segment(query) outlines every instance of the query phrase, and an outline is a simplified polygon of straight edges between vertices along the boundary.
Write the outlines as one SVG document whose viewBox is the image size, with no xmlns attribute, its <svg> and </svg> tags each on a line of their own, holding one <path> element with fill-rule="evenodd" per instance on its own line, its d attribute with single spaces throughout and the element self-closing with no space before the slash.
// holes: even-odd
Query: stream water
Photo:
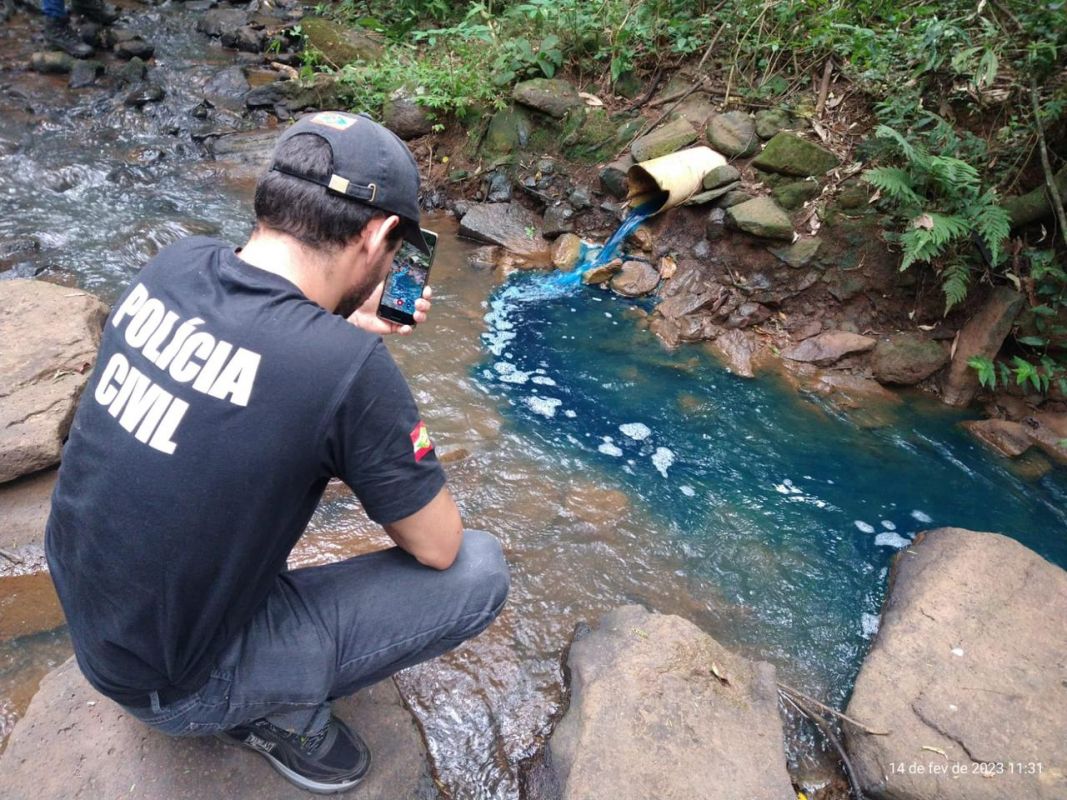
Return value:
<svg viewBox="0 0 1067 800">
<path fill-rule="evenodd" d="M 962 415 L 915 395 L 884 412 L 884 425 L 868 428 L 772 378 L 745 380 L 729 374 L 697 345 L 669 353 L 642 327 L 639 305 L 593 288 L 555 284 L 539 275 L 520 274 L 501 284 L 470 268 L 450 217 L 426 220 L 442 237 L 431 280 L 435 290 L 434 316 L 411 337 L 389 342 L 421 405 L 468 525 L 491 530 L 503 540 L 513 572 L 512 600 L 498 622 L 479 638 L 440 660 L 403 672 L 398 681 L 425 730 L 442 783 L 456 799 L 518 798 L 521 762 L 534 753 L 561 703 L 560 655 L 575 625 L 625 602 L 687 617 L 728 645 L 777 665 L 784 679 L 835 704 L 843 702 L 876 626 L 891 557 L 917 530 L 946 524 L 1007 533 L 1056 563 L 1067 567 L 1067 481 L 1059 471 L 1032 482 L 1022 479 L 957 428 Z M 112 301 L 157 247 L 185 234 L 207 232 L 242 242 L 251 212 L 248 184 L 226 184 L 204 169 L 171 120 L 194 101 L 196 78 L 227 57 L 194 33 L 190 14 L 162 8 L 152 22 L 162 76 L 174 89 L 175 104 L 146 115 L 119 109 L 93 93 L 69 98 L 54 79 L 27 77 L 18 95 L 0 94 L 0 137 L 19 143 L 18 152 L 0 156 L 0 236 L 36 234 L 45 249 L 21 274 L 43 266 Z M 348 490 L 333 484 L 292 559 L 292 566 L 320 563 L 385 544 Z M 0 744 L 46 670 L 70 653 L 65 633 L 60 629 L 0 640 Z M 40 595 L 39 584 L 0 578 L 0 613 Z M 791 742 L 800 761 L 814 746 L 798 734 Z"/>
</svg>

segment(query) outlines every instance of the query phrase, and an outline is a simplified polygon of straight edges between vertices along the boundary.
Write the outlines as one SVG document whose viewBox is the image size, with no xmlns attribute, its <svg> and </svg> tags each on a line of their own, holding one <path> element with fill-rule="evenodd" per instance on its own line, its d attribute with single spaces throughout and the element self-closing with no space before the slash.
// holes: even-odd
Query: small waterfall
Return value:
<svg viewBox="0 0 1067 800">
<path fill-rule="evenodd" d="M 644 221 L 659 211 L 663 204 L 663 198 L 657 198 L 631 210 L 619 227 L 599 251 L 594 251 L 595 255 L 590 261 L 584 247 L 581 259 L 571 272 L 556 271 L 547 277 L 547 282 L 552 285 L 562 287 L 579 285 L 585 272 L 608 263 L 616 257 L 621 246 L 628 236 Z"/>
</svg>

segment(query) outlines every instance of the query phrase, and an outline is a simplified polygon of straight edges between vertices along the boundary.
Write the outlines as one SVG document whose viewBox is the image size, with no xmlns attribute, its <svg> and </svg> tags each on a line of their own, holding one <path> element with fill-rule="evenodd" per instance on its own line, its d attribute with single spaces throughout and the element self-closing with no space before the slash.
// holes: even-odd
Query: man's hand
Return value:
<svg viewBox="0 0 1067 800">
<path fill-rule="evenodd" d="M 403 325 L 385 320 L 377 316 L 377 312 L 384 289 L 384 280 L 377 287 L 368 299 L 354 312 L 348 318 L 349 322 L 368 332 L 380 335 L 398 334 L 405 335 L 412 333 L 414 329 L 412 325 Z M 428 286 L 424 288 L 422 297 L 416 300 L 414 318 L 416 323 L 421 324 L 426 321 L 432 305 L 432 288 Z"/>
</svg>

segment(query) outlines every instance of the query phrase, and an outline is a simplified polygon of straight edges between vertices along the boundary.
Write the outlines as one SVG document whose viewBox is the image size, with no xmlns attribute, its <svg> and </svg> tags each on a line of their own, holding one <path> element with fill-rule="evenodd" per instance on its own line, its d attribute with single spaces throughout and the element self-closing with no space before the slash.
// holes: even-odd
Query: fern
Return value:
<svg viewBox="0 0 1067 800">
<path fill-rule="evenodd" d="M 921 207 L 922 201 L 918 194 L 913 190 L 908 173 L 903 169 L 895 167 L 882 167 L 869 170 L 863 175 L 863 180 L 869 183 L 888 197 L 899 202 L 903 206 Z"/>
<path fill-rule="evenodd" d="M 970 233 L 971 227 L 967 219 L 960 216 L 925 213 L 912 220 L 910 229 L 900 236 L 904 251 L 900 271 L 905 270 L 916 262 L 928 262 L 945 252 L 948 244 Z"/>
<path fill-rule="evenodd" d="M 956 305 L 964 300 L 968 291 L 970 279 L 970 272 L 966 265 L 960 261 L 954 261 L 944 267 L 941 271 L 942 290 L 946 300 L 945 315 Z"/>
<path fill-rule="evenodd" d="M 1006 210 L 997 204 L 995 189 L 989 189 L 984 194 L 980 195 L 974 204 L 967 209 L 968 214 L 972 217 L 975 230 L 987 246 L 991 254 L 991 260 L 994 265 L 998 263 L 1003 256 L 1003 244 L 1010 234 L 1010 218 Z"/>
</svg>

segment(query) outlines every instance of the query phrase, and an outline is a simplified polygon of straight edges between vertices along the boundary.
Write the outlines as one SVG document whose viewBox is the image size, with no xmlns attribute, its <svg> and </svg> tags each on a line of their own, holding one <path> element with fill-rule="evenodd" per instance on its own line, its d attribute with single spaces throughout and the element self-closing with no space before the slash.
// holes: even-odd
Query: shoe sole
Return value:
<svg viewBox="0 0 1067 800">
<path fill-rule="evenodd" d="M 370 770 L 371 764 L 370 755 L 368 754 L 367 770 L 359 777 L 344 783 L 321 783 L 310 779 L 288 768 L 270 754 L 220 733 L 215 736 L 226 744 L 256 753 L 264 758 L 281 775 L 298 787 L 313 793 L 323 795 L 337 794 L 351 790 L 361 783 Z"/>
</svg>

